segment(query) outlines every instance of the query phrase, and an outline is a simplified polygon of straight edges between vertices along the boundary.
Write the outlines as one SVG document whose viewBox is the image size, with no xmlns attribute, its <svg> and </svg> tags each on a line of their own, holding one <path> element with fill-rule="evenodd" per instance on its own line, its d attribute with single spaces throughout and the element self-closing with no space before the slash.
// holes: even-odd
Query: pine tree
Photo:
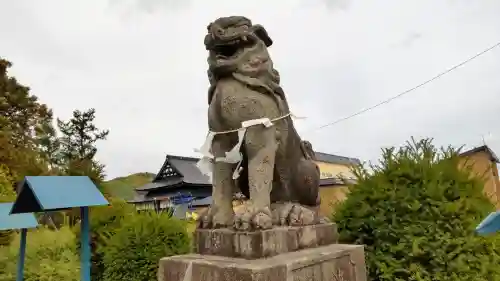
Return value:
<svg viewBox="0 0 500 281">
<path fill-rule="evenodd" d="M 64 164 L 65 170 L 65 174 L 70 175 L 85 175 L 90 177 L 96 184 L 100 184 L 104 177 L 104 166 L 94 159 L 97 152 L 96 142 L 100 140 L 105 140 L 109 134 L 109 130 L 99 130 L 94 123 L 95 121 L 95 109 L 92 108 L 86 111 L 75 110 L 71 119 L 65 122 L 58 119 L 57 124 L 62 136 L 59 138 L 60 146 L 60 154 Z"/>
<path fill-rule="evenodd" d="M 58 173 L 61 168 L 63 161 L 61 153 L 61 142 L 58 136 L 56 129 L 52 123 L 52 117 L 51 119 L 43 123 L 37 130 L 36 138 L 38 146 L 38 150 L 41 155 L 47 163 L 50 170 L 55 173 Z"/>
<path fill-rule="evenodd" d="M 474 233 L 475 226 L 494 208 L 483 193 L 483 181 L 472 176 L 470 169 L 459 169 L 459 150 L 451 148 L 437 149 L 428 138 L 417 142 L 413 140 L 400 149 L 390 148 L 384 150 L 379 164 L 370 166 L 371 170 L 361 166 L 354 171 L 358 181 L 350 190 L 349 198 L 337 207 L 334 218 L 339 228 L 342 243 L 365 244 L 366 258 L 370 279 L 374 281 L 389 280 L 454 280 L 483 281 L 500 280 L 500 254 L 497 237 L 480 237 Z"/>
</svg>

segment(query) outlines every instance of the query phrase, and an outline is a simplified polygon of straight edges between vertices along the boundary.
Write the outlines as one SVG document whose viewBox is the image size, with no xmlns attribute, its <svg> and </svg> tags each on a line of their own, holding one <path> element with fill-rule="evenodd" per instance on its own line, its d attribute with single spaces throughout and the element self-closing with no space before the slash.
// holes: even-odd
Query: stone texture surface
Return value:
<svg viewBox="0 0 500 281">
<path fill-rule="evenodd" d="M 247 259 L 256 259 L 264 257 L 271 257 L 279 254 L 291 252 L 298 250 L 337 243 L 338 234 L 335 223 L 326 223 L 317 225 L 294 227 L 277 227 L 267 230 L 247 232 L 235 231 L 231 229 L 197 229 L 195 232 L 194 247 L 195 253 L 206 255 L 213 255 L 229 257 L 239 257 Z"/>
<path fill-rule="evenodd" d="M 217 133 L 214 138 L 208 137 L 201 150 L 205 153 L 201 163 L 212 166 L 212 172 L 205 170 L 206 175 L 212 174 L 212 204 L 206 213 L 200 215 L 200 228 L 213 229 L 224 227 L 233 227 L 241 231 L 273 228 L 273 219 L 271 203 L 294 203 L 297 208 L 286 208 L 287 212 L 276 212 L 279 221 L 283 221 L 290 225 L 307 225 L 319 222 L 316 215 L 310 209 L 320 206 L 319 188 L 320 172 L 314 160 L 314 153 L 311 143 L 301 139 L 294 125 L 286 95 L 280 84 L 280 76 L 274 65 L 268 50 L 273 42 L 265 28 L 242 16 L 219 17 L 207 26 L 204 44 L 208 54 L 208 76 L 210 84 L 208 95 L 208 128 L 213 133 Z M 239 189 L 250 201 L 241 208 L 239 212 L 233 213 L 231 206 L 232 194 L 229 190 Z M 245 136 L 238 139 L 238 134 L 235 130 L 242 127 L 242 122 L 260 120 L 264 117 L 273 122 L 272 126 L 253 125 L 243 130 Z M 213 160 L 224 158 L 229 154 L 237 151 L 241 152 L 240 162 Z M 237 180 L 232 180 L 234 172 L 241 173 Z"/>
<path fill-rule="evenodd" d="M 158 281 L 293 281 L 366 281 L 366 273 L 363 246 L 333 244 L 331 245 L 282 254 L 269 258 L 253 260 L 215 256 L 194 254 L 164 258 L 159 261 Z"/>
</svg>

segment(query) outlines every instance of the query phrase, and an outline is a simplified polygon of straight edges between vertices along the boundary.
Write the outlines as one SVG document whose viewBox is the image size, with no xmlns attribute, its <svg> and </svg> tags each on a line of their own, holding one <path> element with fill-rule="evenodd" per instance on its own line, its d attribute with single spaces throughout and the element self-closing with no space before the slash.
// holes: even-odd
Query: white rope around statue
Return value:
<svg viewBox="0 0 500 281">
<path fill-rule="evenodd" d="M 298 117 L 290 113 L 284 115 L 273 119 L 266 118 L 254 119 L 242 122 L 241 128 L 219 132 L 209 131 L 204 143 L 200 149 L 195 149 L 195 151 L 202 154 L 202 158 L 198 161 L 196 165 L 201 172 L 212 180 L 213 166 L 214 162 L 221 162 L 237 164 L 232 177 L 234 179 L 238 179 L 243 168 L 241 164 L 243 158 L 240 150 L 248 127 L 259 125 L 263 125 L 266 127 L 270 127 L 274 125 L 273 123 L 282 119 L 289 117 L 296 119 L 304 119 L 304 117 Z M 211 153 L 211 149 L 213 140 L 216 135 L 233 133 L 238 132 L 238 142 L 229 152 L 225 152 L 225 157 L 216 157 Z"/>
</svg>

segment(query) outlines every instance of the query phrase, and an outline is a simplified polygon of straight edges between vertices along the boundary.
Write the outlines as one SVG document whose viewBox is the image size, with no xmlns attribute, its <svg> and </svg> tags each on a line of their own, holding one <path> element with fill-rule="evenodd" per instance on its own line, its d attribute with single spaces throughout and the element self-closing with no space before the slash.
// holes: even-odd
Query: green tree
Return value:
<svg viewBox="0 0 500 281">
<path fill-rule="evenodd" d="M 37 136 L 38 150 L 41 155 L 46 161 L 48 165 L 50 170 L 54 173 L 58 173 L 62 167 L 63 163 L 61 152 L 61 142 L 56 130 L 52 123 L 52 117 L 50 120 L 46 120 L 39 129 Z"/>
<path fill-rule="evenodd" d="M 20 180 L 24 175 L 39 175 L 47 172 L 47 164 L 45 160 L 38 152 L 39 145 L 38 138 L 44 136 L 44 130 L 52 121 L 52 112 L 46 105 L 39 102 L 37 97 L 31 94 L 28 87 L 20 84 L 15 78 L 8 75 L 8 69 L 13 65 L 8 61 L 0 58 L 0 163 L 7 165 L 14 181 Z"/>
<path fill-rule="evenodd" d="M 369 271 L 370 280 L 466 280 L 483 281 L 500 280 L 498 237 L 480 237 L 473 232 L 478 223 L 494 208 L 483 194 L 483 181 L 472 176 L 469 168 L 459 169 L 459 150 L 451 148 L 439 149 L 432 145 L 430 140 L 417 141 L 413 140 L 400 149 L 390 148 L 384 150 L 379 164 L 370 166 L 371 171 L 363 167 L 354 170 L 358 182 L 351 188 L 349 197 L 337 207 L 334 218 L 339 228 L 341 242 L 365 245 L 367 266 Z"/>
<path fill-rule="evenodd" d="M 2 113 L 3 128 L 7 128 L 13 132 L 12 138 L 12 142 L 16 144 L 31 144 L 36 131 L 42 127 L 44 123 L 52 121 L 52 111 L 44 104 L 39 103 L 37 97 L 29 93 L 29 88 L 18 83 L 14 77 L 8 76 L 7 70 L 13 65 L 4 59 L 0 59 L 0 110 Z"/>
<path fill-rule="evenodd" d="M 75 110 L 71 119 L 67 121 L 57 120 L 57 125 L 61 134 L 59 140 L 60 150 L 59 152 L 65 167 L 65 174 L 70 175 L 85 175 L 90 177 L 96 184 L 100 184 L 104 178 L 104 166 L 94 159 L 97 152 L 96 142 L 100 140 L 105 140 L 109 134 L 109 130 L 99 130 L 94 123 L 95 121 L 95 109 L 92 108 L 86 111 Z"/>
<path fill-rule="evenodd" d="M 0 164 L 0 203 L 9 202 L 10 202 L 14 201 L 16 197 L 16 193 L 13 186 L 12 185 L 12 180 L 7 166 L 5 165 Z"/>
</svg>

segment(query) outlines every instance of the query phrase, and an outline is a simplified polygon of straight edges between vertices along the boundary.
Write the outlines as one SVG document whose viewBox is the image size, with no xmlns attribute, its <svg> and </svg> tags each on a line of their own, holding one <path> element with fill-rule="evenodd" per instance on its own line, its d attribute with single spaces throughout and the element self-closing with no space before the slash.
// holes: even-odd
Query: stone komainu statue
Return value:
<svg viewBox="0 0 500 281">
<path fill-rule="evenodd" d="M 274 67 L 267 49 L 273 43 L 266 30 L 261 25 L 253 25 L 249 19 L 239 16 L 220 18 L 210 24 L 204 42 L 209 54 L 208 58 L 210 87 L 208 93 L 208 121 L 210 131 L 215 132 L 229 131 L 241 128 L 242 122 L 262 118 L 273 120 L 273 126 L 255 125 L 247 128 L 240 150 L 243 156 L 241 164 L 242 170 L 240 175 L 235 181 L 232 174 L 238 165 L 216 160 L 213 165 L 213 203 L 206 213 L 200 216 L 199 227 L 206 228 L 234 227 L 239 230 L 268 229 L 275 225 L 304 225 L 317 223 L 319 219 L 316 207 L 320 204 L 319 193 L 319 170 L 314 161 L 314 152 L 310 143 L 301 140 L 294 126 L 285 94 L 279 84 L 280 78 Z M 222 157 L 238 143 L 238 132 L 216 134 L 212 142 L 211 151 L 215 158 Z M 232 203 L 233 191 L 239 189 L 250 200 L 234 215 Z"/>
</svg>

